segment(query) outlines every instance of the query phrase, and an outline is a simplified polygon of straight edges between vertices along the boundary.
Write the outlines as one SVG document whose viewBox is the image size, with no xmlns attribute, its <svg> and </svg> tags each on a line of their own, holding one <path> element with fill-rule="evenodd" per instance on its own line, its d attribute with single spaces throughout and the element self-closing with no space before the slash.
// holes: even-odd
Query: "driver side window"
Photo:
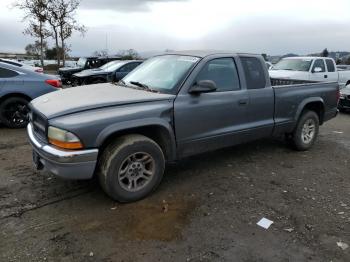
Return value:
<svg viewBox="0 0 350 262">
<path fill-rule="evenodd" d="M 216 92 L 231 91 L 240 90 L 240 85 L 237 71 L 236 66 L 232 58 L 220 58 L 218 59 L 214 59 L 208 62 L 202 69 L 198 75 L 196 79 L 197 83 L 203 80 L 211 80 L 216 84 L 217 88 Z"/>
<path fill-rule="evenodd" d="M 323 70 L 317 73 L 320 73 L 327 71 L 325 69 L 325 65 L 323 59 L 316 59 L 313 66 L 312 72 L 315 72 L 315 68 L 317 68 L 317 67 L 322 69 Z"/>
</svg>

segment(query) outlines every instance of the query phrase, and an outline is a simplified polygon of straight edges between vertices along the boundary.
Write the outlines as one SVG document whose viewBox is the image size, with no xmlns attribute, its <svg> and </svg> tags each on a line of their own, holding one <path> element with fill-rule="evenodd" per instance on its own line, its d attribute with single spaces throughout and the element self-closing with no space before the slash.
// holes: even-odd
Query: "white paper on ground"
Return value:
<svg viewBox="0 0 350 262">
<path fill-rule="evenodd" d="M 341 131 L 333 131 L 333 133 L 339 134 L 343 134 L 343 132 Z"/>
<path fill-rule="evenodd" d="M 266 218 L 263 218 L 256 224 L 266 229 L 268 229 L 271 225 L 271 224 L 274 222 Z"/>
</svg>

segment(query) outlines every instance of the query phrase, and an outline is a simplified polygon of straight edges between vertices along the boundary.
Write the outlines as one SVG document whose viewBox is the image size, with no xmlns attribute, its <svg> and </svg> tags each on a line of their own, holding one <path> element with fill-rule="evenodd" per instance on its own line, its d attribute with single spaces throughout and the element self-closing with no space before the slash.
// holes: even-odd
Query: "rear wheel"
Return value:
<svg viewBox="0 0 350 262">
<path fill-rule="evenodd" d="M 79 86 L 79 80 L 77 79 L 73 79 L 71 83 L 71 86 L 74 87 Z"/>
<path fill-rule="evenodd" d="M 297 126 L 294 132 L 293 132 L 291 141 L 295 149 L 301 151 L 305 151 L 312 147 L 317 138 L 319 130 L 319 116 L 313 111 L 304 111 L 298 121 Z"/>
<path fill-rule="evenodd" d="M 21 128 L 25 127 L 28 123 L 28 112 L 29 114 L 28 100 L 25 99 L 21 97 L 12 97 L 3 101 L 0 105 L 0 120 L 6 127 L 11 128 Z"/>
<path fill-rule="evenodd" d="M 153 140 L 141 135 L 128 135 L 119 138 L 108 146 L 104 151 L 99 162 L 99 169 L 98 174 L 101 185 L 105 192 L 112 198 L 120 202 L 129 202 L 136 201 L 143 198 L 149 194 L 158 186 L 162 179 L 165 165 L 165 161 L 163 153 L 160 147 Z"/>
</svg>

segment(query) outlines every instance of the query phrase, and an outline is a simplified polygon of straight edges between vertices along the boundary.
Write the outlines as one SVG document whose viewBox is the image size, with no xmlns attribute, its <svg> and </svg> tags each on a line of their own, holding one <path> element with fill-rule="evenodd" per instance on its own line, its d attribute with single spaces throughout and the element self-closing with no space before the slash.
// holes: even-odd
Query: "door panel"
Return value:
<svg viewBox="0 0 350 262">
<path fill-rule="evenodd" d="M 247 121 L 247 109 L 249 98 L 246 90 L 208 93 L 197 95 L 184 94 L 178 96 L 174 103 L 175 128 L 179 151 L 181 156 L 185 156 L 215 149 L 240 143 L 245 140 L 246 130 L 249 124 Z"/>
<path fill-rule="evenodd" d="M 338 73 L 336 70 L 336 65 L 335 65 L 333 60 L 331 59 L 326 59 L 325 61 L 326 63 L 328 75 L 328 81 L 336 81 L 340 80 L 337 78 L 339 78 Z"/>
<path fill-rule="evenodd" d="M 248 90 L 249 96 L 249 107 L 247 108 L 248 120 L 249 118 L 248 128 L 251 129 L 251 133 L 252 137 L 257 138 L 261 138 L 270 136 L 272 134 L 274 126 L 274 90 L 270 87 L 265 87 L 267 88 Z"/>
<path fill-rule="evenodd" d="M 247 126 L 250 130 L 251 140 L 269 136 L 272 134 L 274 126 L 274 90 L 270 85 L 267 77 L 264 62 L 255 57 L 244 56 L 240 58 L 244 72 L 245 80 L 246 80 L 249 97 L 249 105 L 247 108 Z"/>
<path fill-rule="evenodd" d="M 328 72 L 326 72 L 326 67 L 323 59 L 315 59 L 315 60 L 311 68 L 310 76 L 310 80 L 313 81 L 328 81 Z M 319 67 L 323 70 L 320 72 L 316 72 L 314 71 L 316 67 Z"/>
</svg>

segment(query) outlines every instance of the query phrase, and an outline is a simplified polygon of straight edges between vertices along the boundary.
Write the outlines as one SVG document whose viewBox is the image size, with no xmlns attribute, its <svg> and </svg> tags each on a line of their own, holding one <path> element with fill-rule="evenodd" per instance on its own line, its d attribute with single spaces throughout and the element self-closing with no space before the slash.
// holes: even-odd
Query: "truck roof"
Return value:
<svg viewBox="0 0 350 262">
<path fill-rule="evenodd" d="M 193 56 L 203 58 L 207 56 L 214 55 L 223 54 L 236 55 L 240 54 L 240 55 L 245 54 L 247 53 L 242 53 L 224 50 L 186 50 L 182 51 L 178 51 L 168 52 L 161 55 L 168 55 L 166 54 L 172 55 L 176 55 Z M 251 55 L 258 55 L 256 54 L 248 54 Z"/>
</svg>

